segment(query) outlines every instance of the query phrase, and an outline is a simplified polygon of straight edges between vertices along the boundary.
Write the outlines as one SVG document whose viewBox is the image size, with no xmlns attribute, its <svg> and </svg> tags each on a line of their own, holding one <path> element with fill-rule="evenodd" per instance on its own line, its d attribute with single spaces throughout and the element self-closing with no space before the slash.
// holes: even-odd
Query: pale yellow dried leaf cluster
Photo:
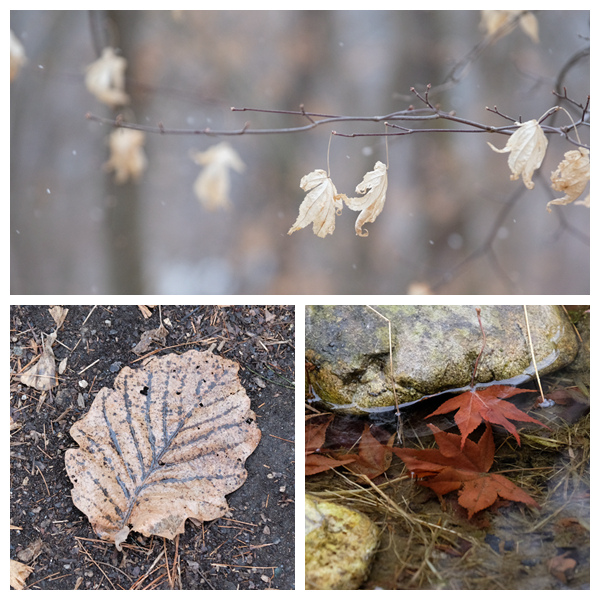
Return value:
<svg viewBox="0 0 600 600">
<path fill-rule="evenodd" d="M 566 194 L 561 198 L 550 201 L 547 205 L 547 210 L 551 212 L 550 205 L 564 205 L 569 204 L 575 200 L 582 194 L 590 180 L 590 165 L 589 150 L 581 147 L 576 150 L 568 151 L 564 154 L 564 159 L 558 166 L 557 170 L 551 173 L 551 177 L 552 189 Z M 576 204 L 582 204 L 589 207 L 589 193 L 588 196 Z"/>
<path fill-rule="evenodd" d="M 532 179 L 534 171 L 540 167 L 545 156 L 548 141 L 538 121 L 534 119 L 523 123 L 515 123 L 519 127 L 509 138 L 504 149 L 498 149 L 488 142 L 489 146 L 496 152 L 503 153 L 509 152 L 508 164 L 511 171 L 511 181 L 522 177 L 524 185 L 529 189 L 534 189 L 534 184 Z M 581 147 L 575 150 L 565 152 L 563 160 L 551 175 L 551 185 L 554 190 L 566 193 L 563 197 L 548 202 L 547 209 L 551 212 L 550 205 L 566 205 L 571 203 L 581 195 L 590 181 L 590 166 L 589 149 Z M 576 203 L 589 207 L 590 202 L 589 193 L 586 198 Z"/>
<path fill-rule="evenodd" d="M 194 151 L 190 153 L 190 157 L 199 165 L 204 167 L 194 183 L 194 193 L 202 205 L 209 210 L 213 210 L 230 207 L 230 191 L 231 185 L 230 168 L 241 174 L 245 169 L 245 165 L 236 151 L 226 142 L 223 142 L 212 146 L 202 152 Z"/>
<path fill-rule="evenodd" d="M 504 149 L 498 149 L 488 142 L 488 144 L 495 152 L 502 153 L 510 152 L 508 163 L 512 173 L 511 180 L 515 180 L 522 176 L 523 182 L 528 189 L 534 189 L 534 184 L 532 180 L 533 172 L 539 168 L 544 158 L 548 143 L 547 139 L 537 120 L 533 119 L 524 123 L 515 123 L 519 127 L 509 138 Z"/>
<path fill-rule="evenodd" d="M 125 72 L 127 65 L 126 59 L 116 54 L 114 49 L 110 47 L 103 48 L 101 57 L 86 67 L 85 83 L 89 92 L 96 96 L 98 100 L 112 107 L 129 104 L 129 97 L 124 90 L 125 86 Z"/>
<path fill-rule="evenodd" d="M 26 63 L 26 57 L 24 47 L 12 30 L 10 32 L 10 81 L 12 82 L 18 74 L 21 68 Z"/>
<path fill-rule="evenodd" d="M 110 150 L 110 155 L 108 160 L 104 165 L 104 169 L 109 172 L 115 171 L 115 182 L 118 184 L 124 184 L 130 179 L 137 182 L 147 166 L 147 159 L 143 149 L 145 138 L 145 134 L 141 131 L 131 129 L 121 128 L 116 130 L 108 137 L 108 142 Z"/>
<path fill-rule="evenodd" d="M 504 25 L 511 19 L 514 19 L 517 15 L 522 14 L 514 23 L 518 22 L 522 30 L 529 36 L 531 40 L 537 43 L 539 41 L 537 20 L 534 14 L 528 11 L 512 10 L 483 10 L 481 13 L 481 25 L 486 31 L 488 35 L 493 35 Z M 504 36 L 514 29 L 514 25 L 507 29 Z"/>
<path fill-rule="evenodd" d="M 338 194 L 335 185 L 324 170 L 318 169 L 303 177 L 300 186 L 307 194 L 299 209 L 299 216 L 287 235 L 289 235 L 313 222 L 313 232 L 320 237 L 324 237 L 328 234 L 332 234 L 335 228 L 335 216 L 341 214 L 344 201 L 351 210 L 360 212 L 355 224 L 356 234 L 365 238 L 369 233 L 361 227 L 367 222 L 373 222 L 381 212 L 385 203 L 387 188 L 387 166 L 378 161 L 375 166 L 374 170 L 366 173 L 361 183 L 357 185 L 356 192 L 363 196 L 347 198 L 346 194 Z"/>
</svg>

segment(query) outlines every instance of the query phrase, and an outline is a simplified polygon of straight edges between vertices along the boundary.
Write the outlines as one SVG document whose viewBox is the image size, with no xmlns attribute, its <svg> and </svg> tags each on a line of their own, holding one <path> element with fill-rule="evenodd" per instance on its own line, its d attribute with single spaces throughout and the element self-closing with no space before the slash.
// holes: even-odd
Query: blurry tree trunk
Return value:
<svg viewBox="0 0 600 600">
<path fill-rule="evenodd" d="M 112 174 L 107 174 L 106 181 L 107 210 L 106 221 L 107 230 L 108 284 L 109 293 L 122 294 L 134 294 L 143 293 L 140 218 L 140 185 L 135 183 L 115 184 Z M 135 62 L 133 58 L 136 41 L 136 25 L 137 19 L 135 11 L 110 11 L 106 13 L 113 44 L 118 47 L 128 62 L 126 74 L 127 81 L 134 80 Z M 137 113 L 141 111 L 144 98 L 126 83 L 126 88 L 131 98 L 131 109 Z"/>
</svg>

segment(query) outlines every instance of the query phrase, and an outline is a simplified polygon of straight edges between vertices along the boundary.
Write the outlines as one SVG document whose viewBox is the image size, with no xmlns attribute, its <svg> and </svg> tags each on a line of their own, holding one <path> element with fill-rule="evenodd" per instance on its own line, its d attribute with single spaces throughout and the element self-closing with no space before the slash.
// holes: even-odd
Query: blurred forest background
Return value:
<svg viewBox="0 0 600 600">
<path fill-rule="evenodd" d="M 85 67 L 98 58 L 104 46 L 114 46 L 127 61 L 126 90 L 132 100 L 123 117 L 138 124 L 186 129 L 239 129 L 248 120 L 252 128 L 294 127 L 308 122 L 298 116 L 230 111 L 230 106 L 295 111 L 303 103 L 307 111 L 339 115 L 375 116 L 420 105 L 409 89 L 441 84 L 456 65 L 485 38 L 478 11 L 237 11 L 161 12 L 11 11 L 11 29 L 23 45 L 27 60 L 11 84 L 11 288 L 13 294 L 77 293 L 238 294 L 397 294 L 424 292 L 448 294 L 589 294 L 589 209 L 579 205 L 557 206 L 548 214 L 545 203 L 560 195 L 550 189 L 550 173 L 574 146 L 553 135 L 533 191 L 525 190 L 522 181 L 510 181 L 506 155 L 493 153 L 485 141 L 501 149 L 509 138 L 495 134 L 428 133 L 389 138 L 389 184 L 385 208 L 364 239 L 354 235 L 355 213 L 346 208 L 336 220 L 335 233 L 321 240 L 308 227 L 287 236 L 306 193 L 299 188 L 301 177 L 315 169 L 326 169 L 331 128 L 344 133 L 385 131 L 382 123 L 340 123 L 300 133 L 237 136 L 226 138 L 247 166 L 243 173 L 232 172 L 231 209 L 209 212 L 199 204 L 192 188 L 201 168 L 190 159 L 190 150 L 203 150 L 225 139 L 206 136 L 146 134 L 145 151 L 149 164 L 138 183 L 119 184 L 102 168 L 108 157 L 110 126 L 86 120 L 86 113 L 115 119 L 117 112 L 97 100 L 84 86 Z M 540 33 L 538 44 L 519 27 L 483 50 L 455 84 L 430 98 L 465 118 L 499 127 L 510 123 L 484 109 L 488 106 L 517 119 L 537 119 L 559 101 L 551 92 L 566 86 L 569 97 L 584 105 L 589 93 L 589 11 L 535 11 Z M 338 190 L 349 194 L 378 160 L 387 162 L 384 137 L 332 138 L 330 150 L 331 176 Z M 551 124 L 568 125 L 568 116 L 559 110 Z M 589 128 L 578 128 L 583 142 L 589 144 Z M 436 120 L 434 127 L 454 128 L 457 124 Z M 563 103 L 577 121 L 581 111 Z M 427 121 L 409 127 L 432 127 Z"/>
</svg>

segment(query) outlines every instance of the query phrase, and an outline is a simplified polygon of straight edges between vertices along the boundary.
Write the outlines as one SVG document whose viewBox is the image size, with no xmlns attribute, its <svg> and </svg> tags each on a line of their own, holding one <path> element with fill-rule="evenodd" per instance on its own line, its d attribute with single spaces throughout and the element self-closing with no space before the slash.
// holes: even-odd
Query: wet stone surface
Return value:
<svg viewBox="0 0 600 600">
<path fill-rule="evenodd" d="M 483 342 L 475 306 L 374 306 L 375 311 L 366 306 L 308 306 L 306 310 L 306 358 L 314 368 L 310 373 L 310 381 L 318 398 L 339 411 L 357 413 L 394 406 L 394 391 L 399 404 L 413 402 L 427 396 L 468 386 Z M 518 306 L 481 306 L 481 319 L 486 338 L 485 348 L 477 369 L 476 383 L 507 382 L 516 385 L 532 379 L 534 374 L 523 307 Z M 539 372 L 543 375 L 564 367 L 576 358 L 579 345 L 572 326 L 560 306 L 528 306 L 528 314 L 532 340 Z M 390 355 L 389 322 L 391 326 L 392 361 Z M 391 362 L 395 387 L 392 382 Z"/>
</svg>

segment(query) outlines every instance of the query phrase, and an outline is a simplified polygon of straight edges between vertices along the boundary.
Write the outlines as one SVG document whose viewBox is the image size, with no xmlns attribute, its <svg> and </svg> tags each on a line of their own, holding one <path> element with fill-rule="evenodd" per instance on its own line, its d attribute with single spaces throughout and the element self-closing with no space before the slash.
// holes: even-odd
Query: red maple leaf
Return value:
<svg viewBox="0 0 600 600">
<path fill-rule="evenodd" d="M 411 474 L 417 477 L 424 477 L 428 479 L 417 483 L 433 490 L 439 497 L 453 491 L 459 490 L 458 497 L 459 504 L 467 509 L 469 519 L 476 513 L 492 505 L 499 497 L 509 500 L 522 502 L 535 507 L 539 507 L 536 501 L 523 490 L 501 475 L 488 472 L 493 462 L 495 448 L 491 426 L 486 422 L 486 430 L 477 444 L 469 439 L 461 441 L 461 436 L 444 432 L 432 425 L 428 425 L 433 432 L 439 449 L 418 450 L 393 448 L 392 451 L 404 461 Z"/>
<path fill-rule="evenodd" d="M 502 399 L 526 392 L 534 392 L 535 390 L 522 389 L 506 385 L 493 385 L 486 388 L 478 389 L 474 388 L 450 399 L 442 404 L 438 409 L 427 416 L 427 418 L 457 410 L 454 419 L 462 434 L 462 447 L 464 446 L 468 435 L 478 427 L 484 420 L 501 426 L 514 435 L 520 446 L 520 439 L 515 426 L 509 420 L 530 422 L 545 426 L 519 409 L 511 403 Z"/>
</svg>

